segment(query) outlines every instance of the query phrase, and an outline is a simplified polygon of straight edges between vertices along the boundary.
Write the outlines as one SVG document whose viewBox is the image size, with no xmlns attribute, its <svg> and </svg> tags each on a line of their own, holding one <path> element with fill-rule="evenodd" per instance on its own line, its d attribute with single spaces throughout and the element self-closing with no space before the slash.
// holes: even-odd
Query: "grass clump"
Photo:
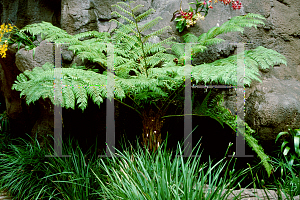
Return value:
<svg viewBox="0 0 300 200">
<path fill-rule="evenodd" d="M 266 193 L 269 188 L 278 191 L 279 199 L 290 198 L 300 194 L 299 167 L 290 165 L 287 159 L 280 158 L 272 163 L 275 170 L 271 177 L 275 180 L 271 183 L 269 179 L 258 173 L 262 166 L 260 162 L 256 167 L 239 170 L 234 169 L 236 159 L 232 158 L 227 162 L 225 158 L 213 164 L 210 160 L 206 163 L 201 162 L 201 152 L 199 157 L 182 157 L 181 143 L 175 153 L 167 151 L 165 142 L 157 150 L 150 153 L 140 147 L 138 142 L 135 150 L 130 143 L 130 148 L 124 147 L 122 152 L 116 149 L 114 157 L 107 157 L 97 158 L 96 151 L 91 151 L 92 146 L 84 156 L 80 147 L 72 148 L 72 141 L 69 137 L 68 143 L 63 143 L 62 155 L 71 155 L 71 157 L 45 157 L 55 150 L 51 147 L 41 148 L 36 138 L 34 145 L 23 139 L 17 139 L 18 143 L 7 145 L 0 155 L 0 191 L 7 191 L 16 199 L 116 199 L 221 199 L 228 199 L 232 191 L 241 188 L 241 182 L 245 177 L 250 175 L 253 179 L 252 185 L 256 188 L 264 188 Z M 282 176 L 275 178 L 276 170 L 284 168 Z M 232 194 L 230 199 L 239 199 L 239 194 L 232 198 Z M 229 165 L 234 160 L 234 166 L 229 169 Z M 295 158 L 294 164 L 299 163 L 299 159 Z M 199 154 L 199 146 L 195 155 Z"/>
</svg>

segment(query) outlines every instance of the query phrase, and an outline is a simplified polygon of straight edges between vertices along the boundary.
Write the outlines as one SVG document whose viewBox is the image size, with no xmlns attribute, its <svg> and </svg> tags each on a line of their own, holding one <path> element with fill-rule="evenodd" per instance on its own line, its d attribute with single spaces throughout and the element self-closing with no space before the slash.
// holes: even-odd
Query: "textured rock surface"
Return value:
<svg viewBox="0 0 300 200">
<path fill-rule="evenodd" d="M 269 190 L 265 191 L 262 189 L 257 189 L 251 188 L 247 189 L 243 188 L 239 190 L 232 190 L 232 191 L 227 198 L 228 200 L 232 200 L 238 197 L 237 199 L 242 200 L 267 200 L 265 199 L 271 200 L 275 200 L 279 199 L 279 198 L 275 190 Z M 290 198 L 285 196 L 283 192 L 281 192 L 281 194 L 284 200 L 290 199 Z M 207 193 L 210 189 L 211 190 L 208 185 L 205 185 L 205 189 L 204 189 Z M 299 200 L 300 196 L 300 195 L 292 197 L 295 200 Z M 224 194 L 227 189 L 226 189 L 221 193 Z M 196 187 L 194 186 L 193 188 L 195 189 Z"/>
<path fill-rule="evenodd" d="M 50 44 L 45 41 L 42 41 L 38 47 L 37 45 L 35 52 L 36 52 L 34 58 L 33 57 L 33 50 L 28 50 L 30 51 L 25 50 L 24 48 L 19 50 L 16 54 L 16 58 L 15 62 L 18 69 L 22 72 L 26 70 L 31 70 L 36 67 L 40 67 L 44 65 L 47 62 L 53 63 L 54 62 L 53 49 L 53 45 Z"/>
<path fill-rule="evenodd" d="M 0 3 L 1 23 L 10 23 L 9 19 L 20 29 L 28 24 L 37 23 L 43 21 L 51 22 L 54 26 L 60 26 L 61 4 L 61 0 L 46 1 L 40 0 L 37 1 L 33 0 L 17 0 L 13 1 L 9 0 L 2 0 Z"/>
</svg>

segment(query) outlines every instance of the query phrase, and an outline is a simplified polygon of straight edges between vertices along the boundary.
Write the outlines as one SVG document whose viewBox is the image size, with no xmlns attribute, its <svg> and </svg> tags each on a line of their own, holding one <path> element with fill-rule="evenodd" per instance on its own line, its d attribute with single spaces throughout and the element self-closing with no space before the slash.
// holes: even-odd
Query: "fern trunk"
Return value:
<svg viewBox="0 0 300 200">
<path fill-rule="evenodd" d="M 151 153 L 154 149 L 154 153 L 158 148 L 160 144 L 161 146 L 162 141 L 161 134 L 161 130 L 165 121 L 160 118 L 166 113 L 159 109 L 156 113 L 150 106 L 146 108 L 145 108 L 142 113 L 143 117 L 142 124 L 143 122 L 143 130 L 142 137 L 143 139 L 142 144 L 144 148 L 149 150 Z"/>
</svg>

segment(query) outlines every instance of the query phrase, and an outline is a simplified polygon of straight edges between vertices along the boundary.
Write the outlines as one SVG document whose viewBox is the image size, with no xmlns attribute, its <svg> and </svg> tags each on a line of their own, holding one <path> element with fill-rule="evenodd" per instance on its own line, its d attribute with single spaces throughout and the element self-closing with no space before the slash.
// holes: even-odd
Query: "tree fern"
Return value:
<svg viewBox="0 0 300 200">
<path fill-rule="evenodd" d="M 108 33 L 98 33 L 92 31 L 71 36 L 64 31 L 45 22 L 33 25 L 28 25 L 22 29 L 33 34 L 43 33 L 43 37 L 49 41 L 59 43 L 70 43 L 69 50 L 72 50 L 83 59 L 88 59 L 92 62 L 100 64 L 103 68 L 107 69 L 107 43 L 114 43 L 115 87 L 115 100 L 127 97 L 133 100 L 134 104 L 133 108 L 144 118 L 140 111 L 144 112 L 147 104 L 159 100 L 164 103 L 159 107 L 154 103 L 158 110 L 158 118 L 154 118 L 156 124 L 160 124 L 161 119 L 159 114 L 165 111 L 178 89 L 182 90 L 184 83 L 184 67 L 174 63 L 174 58 L 183 61 L 178 64 L 184 64 L 183 49 L 183 44 L 173 45 L 172 49 L 176 55 L 166 54 L 166 49 L 163 45 L 171 42 L 172 37 L 154 44 L 147 42 L 150 38 L 163 32 L 166 28 L 164 28 L 144 36 L 141 34 L 155 25 L 161 18 L 159 17 L 139 27 L 138 22 L 155 10 L 150 10 L 136 17 L 134 13 L 142 6 L 133 8 L 128 4 L 121 2 L 115 7 L 130 16 L 127 18 L 116 11 L 112 13 L 125 20 L 127 24 L 118 23 L 119 26 L 111 37 Z M 62 106 L 68 108 L 75 108 L 75 100 L 82 110 L 86 109 L 88 94 L 98 106 L 107 96 L 106 84 L 107 80 L 107 70 L 102 73 L 73 68 L 62 68 L 62 84 L 70 87 L 63 87 L 62 92 L 63 99 Z M 58 104 L 54 99 L 53 80 L 55 67 L 46 63 L 42 68 L 38 67 L 20 74 L 12 88 L 21 92 L 20 96 L 26 95 L 26 103 L 36 102 L 39 98 L 50 98 L 54 105 Z M 226 84 L 236 85 L 236 55 L 212 63 L 193 66 L 192 71 L 192 81 L 209 83 Z M 253 14 L 235 17 L 221 26 L 214 28 L 198 37 L 199 44 L 192 48 L 193 54 L 205 50 L 205 46 L 220 43 L 221 39 L 213 38 L 218 35 L 232 31 L 242 31 L 243 27 L 252 27 L 264 23 L 254 18 L 264 19 L 260 16 Z M 253 50 L 245 51 L 245 84 L 250 86 L 251 80 L 259 80 L 258 66 L 264 68 L 286 62 L 283 56 L 276 52 L 263 47 L 259 47 Z M 246 135 L 246 139 L 259 155 L 262 155 L 253 139 Z M 189 35 L 185 37 L 186 42 L 195 40 L 195 36 Z M 154 126 L 151 121 L 145 123 L 143 127 Z M 84 41 L 78 40 L 88 36 L 93 38 Z M 153 130 L 160 131 L 161 125 L 155 126 Z M 227 117 L 220 112 L 215 116 Z M 148 131 L 153 129 L 145 129 L 143 134 Z M 158 63 L 163 63 L 161 68 Z"/>
</svg>

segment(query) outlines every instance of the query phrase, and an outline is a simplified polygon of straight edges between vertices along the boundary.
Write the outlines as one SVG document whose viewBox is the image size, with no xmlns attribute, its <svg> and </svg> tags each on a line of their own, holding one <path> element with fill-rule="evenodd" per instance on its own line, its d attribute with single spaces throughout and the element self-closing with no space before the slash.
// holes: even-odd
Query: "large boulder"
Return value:
<svg viewBox="0 0 300 200">
<path fill-rule="evenodd" d="M 11 22 L 15 25 L 20 29 L 28 24 L 37 23 L 44 21 L 50 22 L 54 25 L 60 27 L 61 15 L 61 0 L 46 1 L 44 0 L 18 0 L 14 1 L 6 0 L 2 0 L 0 3 L 0 14 L 1 24 L 6 23 L 11 23 Z"/>
</svg>

